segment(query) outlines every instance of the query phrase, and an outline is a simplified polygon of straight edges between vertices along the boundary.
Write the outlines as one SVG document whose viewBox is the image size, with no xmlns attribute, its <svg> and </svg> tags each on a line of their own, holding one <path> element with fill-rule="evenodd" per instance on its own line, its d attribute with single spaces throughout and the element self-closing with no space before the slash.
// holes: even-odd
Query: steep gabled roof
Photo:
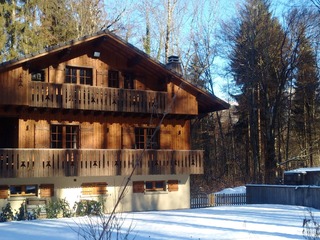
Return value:
<svg viewBox="0 0 320 240">
<path fill-rule="evenodd" d="M 139 68 L 144 71 L 148 71 L 153 75 L 159 77 L 159 75 L 166 76 L 175 84 L 179 86 L 197 98 L 199 105 L 199 114 L 221 110 L 229 108 L 229 104 L 212 94 L 197 87 L 185 79 L 180 75 L 168 69 L 165 65 L 154 59 L 145 53 L 119 37 L 110 31 L 104 30 L 92 35 L 87 36 L 61 44 L 50 47 L 38 52 L 19 58 L 5 62 L 0 64 L 0 72 L 6 71 L 21 66 L 29 68 L 39 69 L 44 68 L 43 64 L 49 64 L 54 65 L 66 58 L 70 58 L 75 57 L 82 53 L 86 55 L 89 51 L 93 53 L 97 49 L 104 54 L 114 54 L 121 55 L 127 62 L 127 66 L 132 67 Z"/>
</svg>

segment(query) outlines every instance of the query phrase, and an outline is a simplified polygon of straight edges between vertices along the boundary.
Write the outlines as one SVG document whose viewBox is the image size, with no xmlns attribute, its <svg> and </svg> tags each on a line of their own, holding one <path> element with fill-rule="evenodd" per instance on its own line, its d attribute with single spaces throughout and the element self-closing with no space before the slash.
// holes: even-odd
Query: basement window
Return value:
<svg viewBox="0 0 320 240">
<path fill-rule="evenodd" d="M 146 181 L 145 185 L 146 187 L 146 191 L 166 191 L 166 182 L 164 181 Z"/>
<path fill-rule="evenodd" d="M 37 185 L 14 185 L 10 186 L 10 195 L 13 196 L 37 196 L 37 193 L 38 189 Z"/>
</svg>

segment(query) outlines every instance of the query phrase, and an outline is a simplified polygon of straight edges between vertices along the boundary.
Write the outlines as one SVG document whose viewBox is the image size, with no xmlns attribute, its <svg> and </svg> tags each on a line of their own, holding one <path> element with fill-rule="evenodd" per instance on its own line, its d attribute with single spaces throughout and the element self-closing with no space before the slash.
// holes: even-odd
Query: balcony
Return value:
<svg viewBox="0 0 320 240">
<path fill-rule="evenodd" d="M 0 105 L 11 106 L 25 106 L 29 107 L 42 108 L 82 110 L 87 110 L 111 112 L 145 113 L 163 113 L 167 106 L 167 92 L 163 92 L 146 90 L 124 89 L 101 87 L 97 87 L 86 85 L 59 84 L 31 81 L 25 86 L 23 85 L 13 89 L 9 88 L 0 95 Z"/>
<path fill-rule="evenodd" d="M 134 170 L 134 175 L 179 174 L 203 174 L 203 150 L 145 150 L 119 149 L 104 149 L 90 150 L 85 149 L 81 150 L 53 149 L 0 149 L 0 178 L 21 178 L 44 177 L 81 176 L 104 176 L 129 175 Z"/>
<path fill-rule="evenodd" d="M 29 82 L 28 104 L 30 107 L 49 108 L 63 109 L 84 110 L 106 111 L 117 112 L 156 113 L 162 113 L 165 111 L 167 103 L 167 93 L 165 92 L 145 91 L 139 90 L 96 87 L 85 85 L 57 84 L 38 82 Z"/>
</svg>

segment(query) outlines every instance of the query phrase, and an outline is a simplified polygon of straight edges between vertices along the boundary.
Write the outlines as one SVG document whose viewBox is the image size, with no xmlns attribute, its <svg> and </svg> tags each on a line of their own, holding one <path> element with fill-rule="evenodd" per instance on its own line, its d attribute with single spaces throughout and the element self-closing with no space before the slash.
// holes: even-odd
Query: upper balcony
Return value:
<svg viewBox="0 0 320 240">
<path fill-rule="evenodd" d="M 56 149 L 7 149 L 0 149 L 0 178 L 20 178 L 43 177 L 83 176 L 105 176 L 128 175 L 134 170 L 134 175 L 167 174 L 203 174 L 203 150 L 145 150 L 123 149 Z"/>
<path fill-rule="evenodd" d="M 166 92 L 142 90 L 99 87 L 86 85 L 66 84 L 61 84 L 42 82 L 31 81 L 24 85 L 19 86 L 12 90 L 5 91 L 0 96 L 0 105 L 7 106 L 22 106 L 34 108 L 46 108 L 64 110 L 85 110 L 109 112 L 136 113 L 162 113 L 166 111 L 168 94 Z"/>
<path fill-rule="evenodd" d="M 31 107 L 62 109 L 85 110 L 120 112 L 141 113 L 162 113 L 165 111 L 167 104 L 167 93 L 165 92 L 146 91 L 140 90 L 124 89 L 101 87 L 96 87 L 85 85 L 61 84 L 57 84 L 38 82 L 30 82 L 28 88 L 28 101 L 27 105 Z"/>
</svg>

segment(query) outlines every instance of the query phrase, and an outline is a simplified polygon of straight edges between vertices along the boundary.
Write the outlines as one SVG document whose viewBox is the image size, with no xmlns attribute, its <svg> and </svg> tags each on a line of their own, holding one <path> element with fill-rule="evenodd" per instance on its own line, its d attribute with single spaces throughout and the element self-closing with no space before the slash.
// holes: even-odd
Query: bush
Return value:
<svg viewBox="0 0 320 240">
<path fill-rule="evenodd" d="M 312 240 L 320 239 L 320 225 L 315 219 L 311 211 L 309 209 L 308 214 L 309 212 L 309 217 L 305 217 L 303 220 L 303 230 L 302 232 L 305 239 Z"/>
<path fill-rule="evenodd" d="M 8 204 L 6 206 L 2 208 L 2 212 L 0 214 L 0 222 L 5 222 L 13 220 L 14 218 L 13 212 L 11 207 L 10 203 L 6 203 Z"/>
<path fill-rule="evenodd" d="M 19 221 L 28 219 L 28 214 L 26 209 L 25 202 L 23 202 L 20 207 L 18 211 L 16 211 L 15 216 L 15 220 Z"/>
<path fill-rule="evenodd" d="M 72 216 L 72 212 L 69 203 L 64 199 L 57 199 L 59 200 L 47 202 L 46 209 L 47 218 L 58 218 L 59 216 L 66 217 L 70 217 Z"/>
<path fill-rule="evenodd" d="M 42 207 L 38 205 L 35 209 L 32 210 L 32 213 L 28 213 L 29 217 L 30 215 L 32 219 L 28 218 L 30 220 L 39 218 L 42 210 Z"/>
<path fill-rule="evenodd" d="M 83 201 L 76 202 L 74 208 L 76 216 L 83 216 L 94 215 L 98 216 L 102 214 L 103 212 L 103 203 L 98 201 L 92 200 L 81 200 Z"/>
<path fill-rule="evenodd" d="M 67 199 L 60 199 L 58 200 L 59 204 L 60 208 L 61 208 L 62 216 L 65 217 L 72 217 L 72 212 L 71 208 L 69 204 L 66 200 Z"/>
</svg>

